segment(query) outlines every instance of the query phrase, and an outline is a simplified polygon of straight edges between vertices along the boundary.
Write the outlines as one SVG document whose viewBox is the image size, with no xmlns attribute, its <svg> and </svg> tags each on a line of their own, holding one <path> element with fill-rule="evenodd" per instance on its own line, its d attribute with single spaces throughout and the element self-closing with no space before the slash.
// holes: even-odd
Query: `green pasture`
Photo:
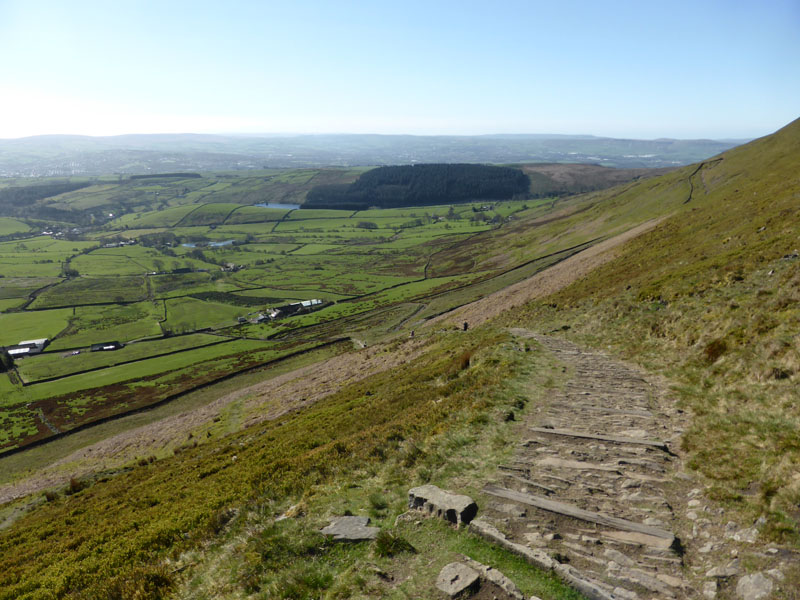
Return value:
<svg viewBox="0 0 800 600">
<path fill-rule="evenodd" d="M 474 222 L 465 219 L 456 221 L 437 221 L 420 228 L 408 228 L 399 234 L 401 237 L 424 238 L 438 237 L 443 235 L 447 235 L 465 233 L 475 233 L 491 229 L 494 226 L 488 223 Z"/>
<path fill-rule="evenodd" d="M 211 260 L 219 264 L 232 263 L 237 265 L 254 266 L 258 266 L 270 261 L 282 260 L 281 254 L 268 254 L 254 251 L 248 246 L 223 246 L 225 247 L 207 248 L 201 249 L 208 260 Z"/>
<path fill-rule="evenodd" d="M 213 232 L 220 237 L 226 237 L 241 239 L 249 235 L 259 238 L 270 235 L 273 231 L 273 229 L 279 221 L 273 222 L 250 223 L 232 224 L 225 224 L 217 227 Z"/>
<path fill-rule="evenodd" d="M 28 277 L 45 276 L 57 276 L 61 270 L 61 263 L 83 251 L 87 251 L 98 246 L 97 242 L 86 242 L 55 240 L 45 236 L 15 241 L 0 243 L 0 262 L 3 266 L 1 272 L 8 276 Z M 54 271 L 54 274 L 39 272 L 44 271 Z"/>
<path fill-rule="evenodd" d="M 110 205 L 113 190 L 117 189 L 117 184 L 110 183 L 106 184 L 94 185 L 74 191 L 69 192 L 46 199 L 46 204 L 50 207 L 65 210 L 81 211 Z"/>
<path fill-rule="evenodd" d="M 124 362 L 137 361 L 157 355 L 182 351 L 218 342 L 223 338 L 206 334 L 196 334 L 185 336 L 166 338 L 129 344 L 118 350 L 93 352 L 85 350 L 76 356 L 69 353 L 48 353 L 26 358 L 18 363 L 18 371 L 26 382 L 34 382 L 38 380 L 65 376 L 81 371 L 113 366 Z"/>
<path fill-rule="evenodd" d="M 291 221 L 302 220 L 331 219 L 346 219 L 352 215 L 354 211 L 346 210 L 318 209 L 301 209 L 290 211 L 286 219 Z"/>
<path fill-rule="evenodd" d="M 0 346 L 17 344 L 19 341 L 44 338 L 51 338 L 67 327 L 68 319 L 71 314 L 71 309 L 57 309 L 43 311 L 7 313 L 0 314 Z"/>
<path fill-rule="evenodd" d="M 120 237 L 128 240 L 137 239 L 141 236 L 156 233 L 160 233 L 170 230 L 166 227 L 152 227 L 154 228 L 138 229 L 119 229 L 108 231 L 98 231 L 87 234 L 87 237 L 103 242 L 108 238 L 113 238 Z"/>
<path fill-rule="evenodd" d="M 83 250 L 97 246 L 96 242 L 73 242 L 54 240 L 48 237 L 43 236 L 12 242 L 0 243 L 0 273 L 6 277 L 56 277 L 62 273 L 62 263 Z"/>
<path fill-rule="evenodd" d="M 8 299 L 0 299 L 0 313 L 16 308 L 20 306 L 24 303 L 24 299 L 20 298 L 12 298 Z"/>
<path fill-rule="evenodd" d="M 342 218 L 322 218 L 318 217 L 305 219 L 288 219 L 282 222 L 279 226 L 275 230 L 285 232 L 292 231 L 337 232 L 341 229 L 346 228 L 348 229 L 356 227 L 358 222 L 348 218 L 342 214 Z"/>
<path fill-rule="evenodd" d="M 504 201 L 495 203 L 493 207 L 493 212 L 505 217 L 536 207 L 544 205 L 550 206 L 555 199 L 552 198 L 548 199 L 534 199 L 522 201 Z"/>
<path fill-rule="evenodd" d="M 141 276 L 124 276 L 110 277 L 80 277 L 67 280 L 51 288 L 37 297 L 30 308 L 43 308 L 89 304 L 108 303 L 136 302 L 144 300 L 147 296 L 145 277 Z"/>
<path fill-rule="evenodd" d="M 283 221 L 277 223 L 273 231 L 268 234 L 270 238 L 284 236 L 297 243 L 329 243 L 333 240 L 340 240 L 344 243 L 370 243 L 391 238 L 394 232 L 390 230 L 374 230 L 351 227 L 341 227 L 335 228 L 325 227 L 325 220 L 315 220 L 311 221 L 299 221 L 295 222 Z M 260 235 L 260 241 L 267 239 L 265 235 Z"/>
<path fill-rule="evenodd" d="M 140 213 L 130 213 L 116 219 L 107 225 L 107 228 L 115 230 L 129 228 L 142 229 L 146 229 L 162 227 L 173 227 L 183 218 L 189 213 L 197 208 L 195 205 L 183 205 L 159 210 Z"/>
<path fill-rule="evenodd" d="M 0 236 L 5 236 L 20 233 L 25 233 L 31 230 L 31 227 L 25 223 L 16 219 L 7 217 L 0 217 Z"/>
<path fill-rule="evenodd" d="M 238 295 L 259 298 L 265 298 L 282 299 L 288 302 L 318 298 L 327 301 L 334 301 L 350 297 L 350 296 L 317 290 L 301 290 L 274 288 L 265 287 L 238 292 Z"/>
<path fill-rule="evenodd" d="M 217 225 L 222 224 L 232 212 L 241 205 L 228 203 L 210 203 L 200 205 L 194 210 L 187 213 L 175 226 L 182 227 Z"/>
<path fill-rule="evenodd" d="M 194 298 L 185 297 L 166 300 L 167 318 L 163 326 L 167 330 L 177 333 L 208 327 L 217 327 L 228 326 L 236 323 L 237 317 L 246 315 L 252 308 L 239 307 L 233 305 L 199 300 Z"/>
<path fill-rule="evenodd" d="M 17 385 L 13 384 L 6 373 L 0 373 L 0 408 L 10 402 L 13 402 L 13 398 L 12 394 L 19 389 Z M 0 410 L 0 421 L 3 417 L 3 412 Z M 0 431 L 2 431 L 4 427 L 0 426 Z"/>
<path fill-rule="evenodd" d="M 0 299 L 15 298 L 27 298 L 33 292 L 52 283 L 59 281 L 60 279 L 56 277 L 16 277 L 6 276 L 0 279 Z"/>
<path fill-rule="evenodd" d="M 251 252 L 271 255 L 288 254 L 302 246 L 300 244 L 292 243 L 285 243 L 278 241 L 280 238 L 276 238 L 274 243 L 269 241 L 269 240 L 252 243 L 247 243 L 246 248 Z"/>
<path fill-rule="evenodd" d="M 162 302 L 141 302 L 133 304 L 101 306 L 79 306 L 74 309 L 74 313 L 68 309 L 62 309 L 69 311 L 69 327 L 56 339 L 49 345 L 52 350 L 87 347 L 95 343 L 110 341 L 119 341 L 123 343 L 138 339 L 160 335 L 159 321 L 163 319 L 164 311 Z"/>
<path fill-rule="evenodd" d="M 273 180 L 277 182 L 295 184 L 304 184 L 309 182 L 317 174 L 318 170 L 314 169 L 300 169 L 296 170 L 289 170 L 281 171 L 273 177 Z"/>
<path fill-rule="evenodd" d="M 278 209 L 255 206 L 238 206 L 229 216 L 225 221 L 225 225 L 231 225 L 249 223 L 271 222 L 281 220 L 289 211 L 286 209 Z"/>
<path fill-rule="evenodd" d="M 232 359 L 224 358 L 244 352 L 254 352 L 265 348 L 264 342 L 253 340 L 235 340 L 221 344 L 196 348 L 192 350 L 155 358 L 144 359 L 130 364 L 114 366 L 88 373 L 64 377 L 55 381 L 34 384 L 21 389 L 18 394 L 20 403 L 34 401 L 96 388 L 100 388 L 125 381 L 135 381 L 137 386 L 152 386 L 153 382 L 140 382 L 141 379 L 181 369 L 197 369 L 202 362 L 223 360 L 215 367 L 224 371 L 231 363 Z"/>
<path fill-rule="evenodd" d="M 0 257 L 0 275 L 7 277 L 23 277 L 27 276 L 36 277 L 56 277 L 62 273 L 62 264 L 59 260 L 51 258 L 36 258 L 28 254 L 2 254 Z M 65 259 L 69 257 L 64 256 Z"/>
<path fill-rule="evenodd" d="M 348 302 L 343 301 L 319 311 L 295 317 L 291 321 L 292 326 L 307 326 L 378 309 L 389 305 L 416 300 L 427 295 L 440 293 L 456 287 L 467 285 L 481 275 L 478 274 L 470 274 L 456 276 L 435 278 L 419 281 L 412 281 L 400 286 L 390 289 L 378 291 L 362 300 Z"/>
<path fill-rule="evenodd" d="M 328 255 L 333 251 L 341 249 L 341 245 L 329 244 L 306 244 L 299 247 L 290 254 L 296 255 L 316 255 L 323 254 Z"/>
<path fill-rule="evenodd" d="M 427 214 L 433 216 L 446 216 L 450 209 L 450 205 L 435 205 L 435 206 L 374 209 L 370 209 L 358 211 L 351 217 L 355 220 L 371 220 L 377 218 L 387 218 L 407 220 L 422 217 Z M 468 205 L 453 205 L 453 210 L 457 212 L 468 210 Z"/>
<path fill-rule="evenodd" d="M 201 292 L 227 292 L 236 291 L 241 287 L 235 277 L 238 273 L 222 273 L 218 267 L 212 267 L 215 271 L 205 272 L 168 274 L 148 277 L 152 290 L 153 296 L 158 299 L 166 299 L 180 297 Z"/>
<path fill-rule="evenodd" d="M 141 252 L 130 251 L 130 248 L 113 248 L 111 249 L 99 249 L 90 254 L 77 257 L 70 262 L 70 266 L 82 275 L 90 276 L 117 275 L 140 275 L 155 270 L 154 260 L 158 260 L 157 256 L 164 256 L 156 253 L 156 257 L 150 256 Z M 164 262 L 162 257 L 161 262 Z"/>
</svg>

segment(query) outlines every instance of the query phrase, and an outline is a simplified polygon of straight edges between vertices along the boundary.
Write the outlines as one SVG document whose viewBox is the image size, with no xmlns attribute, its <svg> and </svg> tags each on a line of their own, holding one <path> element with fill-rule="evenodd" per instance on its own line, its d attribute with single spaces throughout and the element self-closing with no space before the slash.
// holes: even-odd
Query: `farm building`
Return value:
<svg viewBox="0 0 800 600">
<path fill-rule="evenodd" d="M 283 306 L 274 308 L 269 310 L 268 315 L 270 319 L 276 319 L 312 311 L 323 307 L 324 303 L 323 300 L 317 299 L 312 299 L 294 303 Z"/>
<path fill-rule="evenodd" d="M 123 344 L 117 341 L 112 341 L 103 343 L 93 344 L 90 349 L 92 352 L 101 351 L 110 351 L 117 350 L 123 347 Z"/>
<path fill-rule="evenodd" d="M 42 352 L 49 342 L 48 338 L 22 341 L 15 345 L 6 347 L 5 350 L 11 358 L 20 358 L 25 356 L 37 354 Z"/>
<path fill-rule="evenodd" d="M 23 341 L 18 342 L 18 346 L 31 348 L 32 352 L 30 353 L 35 353 L 42 352 L 49 343 L 49 338 L 41 338 L 43 339 L 38 339 Z"/>
</svg>

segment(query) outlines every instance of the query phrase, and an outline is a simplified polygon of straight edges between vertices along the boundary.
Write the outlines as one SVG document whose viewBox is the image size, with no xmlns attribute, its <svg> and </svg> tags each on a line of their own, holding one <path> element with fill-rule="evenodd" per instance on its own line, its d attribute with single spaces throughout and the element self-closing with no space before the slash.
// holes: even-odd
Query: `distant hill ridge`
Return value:
<svg viewBox="0 0 800 600">
<path fill-rule="evenodd" d="M 240 135 L 155 134 L 101 137 L 54 135 L 0 140 L 0 177 L 87 175 L 99 175 L 113 172 L 137 174 L 170 171 L 209 171 L 299 167 L 393 165 L 415 163 L 484 163 L 499 164 L 535 162 L 586 163 L 628 168 L 679 166 L 696 162 L 720 153 L 742 142 L 734 140 L 634 140 L 572 135 L 528 134 L 511 134 L 468 136 L 426 136 L 359 134 L 289 135 Z"/>
</svg>

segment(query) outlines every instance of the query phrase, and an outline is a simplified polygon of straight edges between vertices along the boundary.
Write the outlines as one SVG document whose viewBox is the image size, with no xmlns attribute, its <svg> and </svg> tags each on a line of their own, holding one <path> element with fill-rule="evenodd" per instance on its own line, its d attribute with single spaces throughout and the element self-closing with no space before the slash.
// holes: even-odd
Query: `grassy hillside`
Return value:
<svg viewBox="0 0 800 600">
<path fill-rule="evenodd" d="M 365 211 L 356 215 L 318 214 L 306 219 L 291 217 L 234 225 L 253 253 L 266 246 L 285 272 L 243 269 L 229 288 L 205 273 L 191 273 L 194 294 L 214 293 L 215 314 L 238 294 L 280 298 L 291 289 L 308 289 L 319 266 L 335 306 L 300 318 L 297 326 L 279 332 L 280 343 L 301 345 L 346 332 L 369 346 L 314 365 L 286 386 L 250 388 L 181 429 L 173 418 L 145 431 L 136 442 L 104 455 L 84 454 L 58 466 L 42 447 L 27 464 L 24 454 L 4 463 L 15 470 L 3 480 L 24 483 L 33 464 L 50 478 L 51 488 L 0 507 L 0 598 L 199 598 L 432 597 L 431 581 L 439 566 L 460 552 L 490 561 L 512 575 L 525 592 L 547 598 L 577 598 L 571 591 L 474 538 L 431 523 L 395 523 L 410 483 L 454 484 L 471 493 L 481 474 L 503 461 L 512 448 L 508 412 L 529 410 L 563 381 L 563 369 L 534 345 L 521 344 L 507 333 L 508 324 L 559 334 L 624 356 L 668 377 L 693 423 L 683 437 L 687 461 L 731 515 L 766 518 L 763 537 L 797 547 L 800 497 L 800 405 L 796 383 L 800 360 L 800 280 L 796 213 L 799 197 L 800 121 L 775 134 L 696 165 L 584 195 L 495 208 L 501 227 L 472 219 L 473 211 L 447 217 L 447 206 L 424 211 Z M 656 218 L 657 227 L 616 250 L 616 257 L 551 297 L 522 306 L 481 327 L 462 332 L 437 323 L 426 330 L 418 322 L 501 289 L 600 241 Z M 124 328 L 136 321 L 184 323 L 200 316 L 200 298 L 178 299 L 183 283 L 173 275 L 160 275 L 136 291 L 136 303 L 103 309 Z M 334 547 L 316 534 L 328 516 L 348 512 L 370 516 L 389 538 L 405 540 L 416 549 L 385 553 L 376 546 Z M 70 314 L 52 313 L 52 328 L 69 319 L 65 337 L 82 335 L 95 321 L 92 307 L 79 307 Z M 178 385 L 189 376 L 192 365 L 154 382 L 154 390 Z M 177 236 L 192 233 L 178 223 L 192 213 L 180 211 L 160 225 Z M 54 283 L 42 273 L 37 303 L 57 306 L 45 285 Z M 22 299 L 31 287 L 20 281 L 8 300 Z M 93 282 L 90 277 L 68 279 L 70 291 Z M 191 340 L 180 341 L 178 358 L 196 350 Z M 227 240 L 230 233 L 206 228 L 208 239 Z M 256 371 L 249 375 L 268 385 L 275 373 Z M 224 199 L 206 210 L 205 219 L 222 213 Z M 334 271 L 335 256 L 356 249 L 354 253 Z M 214 398 L 206 398 L 186 413 L 195 416 Z M 50 355 L 41 373 L 63 365 Z M 91 258 L 95 244 L 70 251 Z M 308 278 L 298 287 L 298 265 L 305 264 Z M 246 258 L 246 251 L 224 247 L 217 251 Z M 129 260 L 156 260 L 138 249 Z M 373 222 L 376 228 L 352 226 L 351 220 Z M 81 410 L 84 398 L 75 397 L 70 406 Z M 141 389 L 128 383 L 131 400 Z M 202 346 L 203 354 L 226 346 Z M 193 249 L 176 249 L 181 260 Z M 90 260 L 81 267 L 101 269 Z"/>
<path fill-rule="evenodd" d="M 123 471 L 87 479 L 70 479 L 68 485 L 30 503 L 0 538 L 0 598 L 161 598 L 180 585 L 182 571 L 190 568 L 192 587 L 218 590 L 206 598 L 260 592 L 264 597 L 311 598 L 326 589 L 338 590 L 333 597 L 347 597 L 359 589 L 388 590 L 377 573 L 367 573 L 371 559 L 364 547 L 346 551 L 324 544 L 315 529 L 329 510 L 370 511 L 376 524 L 391 532 L 395 515 L 403 511 L 408 481 L 441 481 L 475 467 L 471 455 L 476 443 L 486 444 L 485 456 L 503 454 L 505 422 L 497 417 L 516 402 L 513 369 L 521 354 L 506 335 L 486 331 L 465 335 L 445 332 L 420 343 L 393 344 L 378 351 L 406 354 L 410 359 L 405 365 L 357 381 L 302 412 L 295 412 L 218 440 L 219 427 L 214 423 L 198 430 L 161 461 L 144 456 Z M 550 577 L 524 572 L 519 562 L 473 538 L 456 538 L 453 532 L 431 523 L 433 529 L 407 533 L 417 542 L 447 539 L 451 549 L 441 556 L 422 555 L 440 562 L 460 551 L 479 556 L 487 553 L 520 572 L 527 589 L 555 598 L 578 598 Z M 275 517 L 294 503 L 296 512 L 311 512 L 309 520 L 276 522 Z M 233 573 L 218 565 L 219 555 L 238 565 Z M 200 552 L 209 540 L 216 540 L 213 551 Z M 385 568 L 396 568 L 391 560 L 378 559 Z M 550 367 L 543 357 L 542 372 Z"/>
<path fill-rule="evenodd" d="M 695 415 L 684 441 L 692 466 L 706 477 L 716 497 L 753 517 L 765 514 L 769 520 L 769 537 L 800 542 L 800 481 L 795 474 L 800 457 L 800 399 L 796 382 L 799 368 L 800 294 L 800 222 L 796 219 L 800 198 L 800 120 L 774 134 L 730 151 L 717 158 L 635 186 L 614 199 L 610 193 L 598 198 L 598 207 L 633 196 L 643 204 L 656 200 L 674 214 L 653 230 L 624 246 L 617 258 L 545 302 L 531 304 L 522 315 L 508 316 L 508 321 L 537 324 L 538 328 L 570 327 L 567 336 L 616 351 L 674 379 L 684 407 Z"/>
</svg>

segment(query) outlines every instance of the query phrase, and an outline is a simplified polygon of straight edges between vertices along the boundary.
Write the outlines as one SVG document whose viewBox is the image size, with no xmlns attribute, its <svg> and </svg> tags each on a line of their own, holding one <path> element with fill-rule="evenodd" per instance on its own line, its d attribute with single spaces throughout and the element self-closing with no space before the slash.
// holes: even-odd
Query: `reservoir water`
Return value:
<svg viewBox="0 0 800 600">
<path fill-rule="evenodd" d="M 209 247 L 221 247 L 226 246 L 231 244 L 236 240 L 225 240 L 227 241 L 215 242 L 210 242 L 206 245 Z M 196 243 L 184 243 L 180 246 L 191 248 L 195 248 L 197 246 Z"/>
<path fill-rule="evenodd" d="M 253 206 L 277 209 L 294 210 L 299 209 L 300 205 L 296 204 L 282 203 L 260 203 Z"/>
</svg>

